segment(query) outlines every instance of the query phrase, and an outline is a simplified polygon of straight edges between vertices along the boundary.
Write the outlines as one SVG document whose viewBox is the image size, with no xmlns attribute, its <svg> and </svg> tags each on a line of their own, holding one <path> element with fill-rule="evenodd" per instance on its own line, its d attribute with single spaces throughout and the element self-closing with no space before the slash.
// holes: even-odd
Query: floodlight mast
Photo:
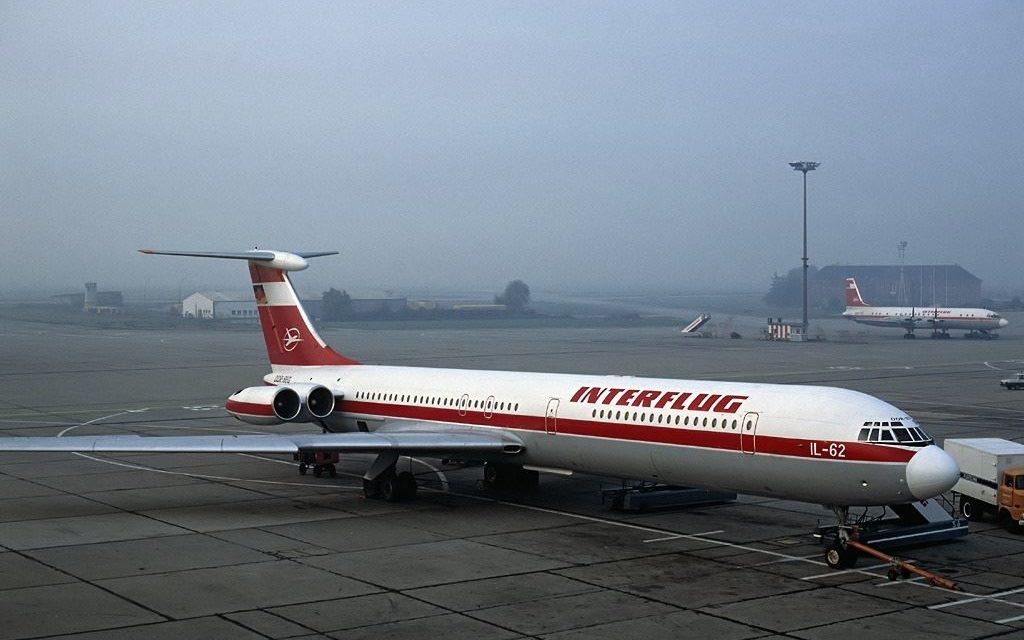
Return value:
<svg viewBox="0 0 1024 640">
<path fill-rule="evenodd" d="M 803 265 L 803 317 L 802 322 L 803 334 L 804 340 L 807 337 L 809 324 L 808 321 L 808 300 L 807 285 L 808 267 L 807 244 L 807 173 L 816 169 L 820 164 L 819 162 L 805 161 L 788 163 L 792 168 L 803 173 L 803 255 L 802 259 Z"/>
</svg>

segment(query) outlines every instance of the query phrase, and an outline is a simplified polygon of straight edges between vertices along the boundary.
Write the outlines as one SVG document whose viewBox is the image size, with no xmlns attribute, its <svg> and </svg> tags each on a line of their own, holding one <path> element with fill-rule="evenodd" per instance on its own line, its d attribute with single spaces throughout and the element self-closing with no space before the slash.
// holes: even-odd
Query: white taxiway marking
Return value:
<svg viewBox="0 0 1024 640">
<path fill-rule="evenodd" d="M 684 534 L 674 534 L 667 536 L 643 540 L 644 543 L 649 543 L 673 540 L 683 538 Z M 716 530 L 701 533 L 691 534 L 697 536 L 703 536 L 716 534 L 725 532 L 722 530 Z"/>
<path fill-rule="evenodd" d="M 1004 596 L 1011 595 L 1017 593 L 1024 592 L 1024 587 L 988 595 L 978 595 L 973 597 L 955 601 L 933 605 L 929 606 L 929 609 L 937 610 L 955 606 L 963 605 L 985 600 L 996 600 Z M 1014 603 L 1001 600 L 997 601 L 1024 608 L 1024 604 Z"/>
</svg>

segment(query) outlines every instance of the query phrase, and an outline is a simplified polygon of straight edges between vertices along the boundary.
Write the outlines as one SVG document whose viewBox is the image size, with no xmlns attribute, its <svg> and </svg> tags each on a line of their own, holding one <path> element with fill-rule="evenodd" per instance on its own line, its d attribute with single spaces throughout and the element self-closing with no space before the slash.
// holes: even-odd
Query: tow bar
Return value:
<svg viewBox="0 0 1024 640">
<path fill-rule="evenodd" d="M 846 540 L 846 545 L 890 564 L 887 574 L 889 580 L 894 581 L 900 578 L 907 578 L 911 574 L 919 575 L 933 585 L 956 591 L 961 590 L 955 582 L 919 568 L 913 565 L 886 554 L 853 539 Z"/>
</svg>

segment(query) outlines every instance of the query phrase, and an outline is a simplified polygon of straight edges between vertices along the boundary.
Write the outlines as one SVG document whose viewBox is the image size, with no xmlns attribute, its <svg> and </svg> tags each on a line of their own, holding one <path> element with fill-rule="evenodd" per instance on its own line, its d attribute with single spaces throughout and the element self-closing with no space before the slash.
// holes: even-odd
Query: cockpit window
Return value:
<svg viewBox="0 0 1024 640">
<path fill-rule="evenodd" d="M 896 443 L 914 446 L 926 446 L 933 443 L 932 438 L 920 428 L 916 427 L 903 426 L 902 422 L 895 421 L 887 422 L 865 422 L 865 428 L 861 428 L 857 438 L 859 442 Z M 893 428 L 886 428 L 870 427 L 870 425 L 892 425 Z"/>
</svg>

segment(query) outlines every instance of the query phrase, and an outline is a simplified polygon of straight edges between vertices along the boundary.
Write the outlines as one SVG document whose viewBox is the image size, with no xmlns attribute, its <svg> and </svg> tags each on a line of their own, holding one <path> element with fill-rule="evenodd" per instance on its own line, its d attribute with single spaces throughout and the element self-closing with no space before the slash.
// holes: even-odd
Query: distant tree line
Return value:
<svg viewBox="0 0 1024 640">
<path fill-rule="evenodd" d="M 499 310 L 472 309 L 468 310 L 442 309 L 407 309 L 397 312 L 385 308 L 374 314 L 357 314 L 362 319 L 412 319 L 481 318 L 494 317 L 503 313 Z M 346 292 L 332 287 L 322 294 L 320 316 L 323 321 L 343 321 L 356 319 L 351 296 Z M 528 312 L 527 306 L 530 300 L 530 290 L 528 285 L 520 279 L 509 281 L 502 294 L 495 295 L 494 300 L 495 305 L 504 305 L 506 315 L 521 315 Z"/>
</svg>

